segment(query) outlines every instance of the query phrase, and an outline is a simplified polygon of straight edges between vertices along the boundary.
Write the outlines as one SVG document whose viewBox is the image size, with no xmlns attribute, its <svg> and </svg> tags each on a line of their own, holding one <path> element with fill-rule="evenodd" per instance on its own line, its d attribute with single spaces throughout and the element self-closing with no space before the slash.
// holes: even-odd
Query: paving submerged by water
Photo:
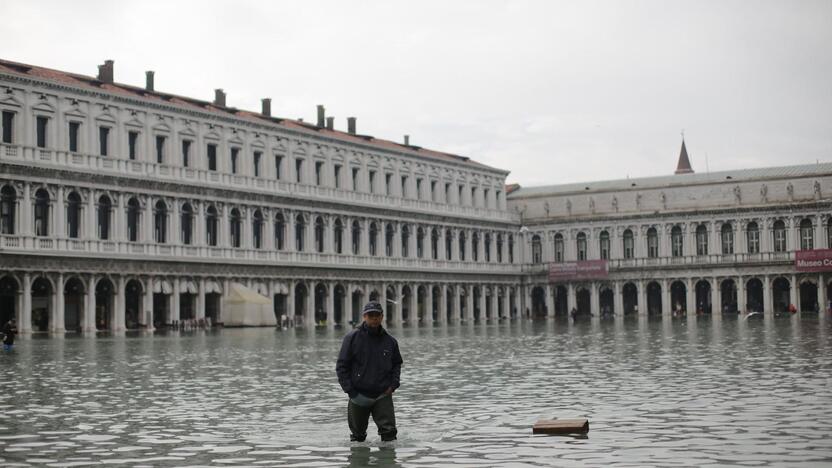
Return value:
<svg viewBox="0 0 832 468">
<path fill-rule="evenodd" d="M 350 443 L 345 419 L 346 401 L 333 372 L 343 330 L 232 329 L 146 335 L 20 339 L 12 352 L 0 355 L 0 466 L 87 466 L 96 464 L 139 466 L 600 466 L 616 464 L 627 466 L 818 466 L 832 461 L 832 318 L 802 317 L 748 320 L 732 318 L 664 321 L 627 320 L 579 323 L 514 321 L 501 323 L 393 328 L 403 353 L 402 387 L 395 395 L 400 438 L 395 443 L 381 443 L 372 426 L 366 443 Z M 530 427 L 538 418 L 588 417 L 591 429 L 587 437 L 533 436 Z"/>
</svg>

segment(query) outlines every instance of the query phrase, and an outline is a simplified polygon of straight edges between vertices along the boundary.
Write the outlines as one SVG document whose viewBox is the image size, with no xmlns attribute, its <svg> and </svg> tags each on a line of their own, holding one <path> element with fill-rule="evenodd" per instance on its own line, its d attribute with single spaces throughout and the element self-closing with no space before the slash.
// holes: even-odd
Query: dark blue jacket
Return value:
<svg viewBox="0 0 832 468">
<path fill-rule="evenodd" d="M 359 393 L 371 398 L 377 397 L 391 387 L 395 390 L 400 386 L 400 375 L 402 360 L 397 341 L 379 325 L 377 333 L 373 331 L 363 322 L 359 327 L 349 333 L 344 337 L 336 366 L 336 371 L 341 388 L 352 397 Z"/>
</svg>

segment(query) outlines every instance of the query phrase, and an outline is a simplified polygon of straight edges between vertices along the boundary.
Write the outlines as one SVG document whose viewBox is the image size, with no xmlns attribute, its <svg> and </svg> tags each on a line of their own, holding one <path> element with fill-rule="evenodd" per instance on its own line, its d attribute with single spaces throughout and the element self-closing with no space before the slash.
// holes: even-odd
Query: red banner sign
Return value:
<svg viewBox="0 0 832 468">
<path fill-rule="evenodd" d="M 801 250 L 795 252 L 795 267 L 798 272 L 815 272 L 832 271 L 832 249 L 820 249 L 816 250 Z"/>
<path fill-rule="evenodd" d="M 588 260 L 574 262 L 552 263 L 549 266 L 549 282 L 555 282 L 569 280 L 594 279 L 604 279 L 608 277 L 608 260 Z"/>
</svg>

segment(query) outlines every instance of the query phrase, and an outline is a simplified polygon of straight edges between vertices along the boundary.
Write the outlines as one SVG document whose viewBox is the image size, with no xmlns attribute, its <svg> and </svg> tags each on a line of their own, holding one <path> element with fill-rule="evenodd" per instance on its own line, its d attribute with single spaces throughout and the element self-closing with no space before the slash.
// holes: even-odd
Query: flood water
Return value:
<svg viewBox="0 0 832 468">
<path fill-rule="evenodd" d="M 392 328 L 403 353 L 402 387 L 394 394 L 400 440 L 381 444 L 371 421 L 367 442 L 351 444 L 346 423 L 346 401 L 333 372 L 343 330 L 231 329 L 146 335 L 20 339 L 12 352 L 0 354 L 0 466 L 85 466 L 97 464 L 131 466 L 594 466 L 617 464 L 633 466 L 820 466 L 832 461 L 832 317 L 803 316 L 765 319 L 707 318 L 668 321 L 624 320 L 580 323 L 515 321 L 502 323 Z M 539 418 L 588 417 L 591 431 L 584 437 L 531 435 L 532 424 Z"/>
</svg>

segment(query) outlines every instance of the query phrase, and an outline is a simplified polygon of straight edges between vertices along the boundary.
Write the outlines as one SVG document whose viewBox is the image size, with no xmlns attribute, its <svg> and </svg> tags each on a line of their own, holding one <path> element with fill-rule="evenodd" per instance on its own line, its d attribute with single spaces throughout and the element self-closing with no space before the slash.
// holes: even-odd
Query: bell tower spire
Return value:
<svg viewBox="0 0 832 468">
<path fill-rule="evenodd" d="M 682 131 L 682 141 L 680 153 L 675 174 L 681 174 L 694 173 L 688 155 L 684 139 L 684 131 Z"/>
</svg>

